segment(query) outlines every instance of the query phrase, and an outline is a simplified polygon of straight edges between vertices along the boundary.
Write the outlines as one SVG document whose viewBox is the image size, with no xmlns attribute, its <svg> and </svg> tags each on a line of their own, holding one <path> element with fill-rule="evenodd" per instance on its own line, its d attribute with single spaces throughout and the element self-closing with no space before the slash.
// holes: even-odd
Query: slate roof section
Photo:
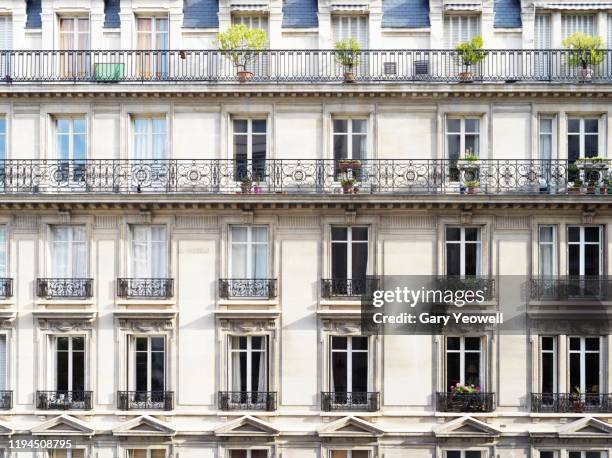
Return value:
<svg viewBox="0 0 612 458">
<path fill-rule="evenodd" d="M 183 5 L 183 27 L 188 28 L 217 28 L 219 24 L 218 14 L 219 10 L 219 0 L 184 0 Z"/>
<path fill-rule="evenodd" d="M 494 5 L 494 28 L 516 28 L 522 26 L 521 11 L 521 4 L 520 0 L 495 0 Z"/>
<path fill-rule="evenodd" d="M 42 9 L 41 0 L 26 0 L 26 29 L 36 29 L 42 27 L 41 15 Z"/>
<path fill-rule="evenodd" d="M 105 17 L 104 22 L 104 28 L 120 28 L 120 0 L 104 0 L 104 13 Z"/>
<path fill-rule="evenodd" d="M 283 16 L 282 27 L 287 28 L 311 28 L 318 27 L 318 0 L 283 0 L 283 9 L 282 7 Z"/>
<path fill-rule="evenodd" d="M 391 28 L 415 28 L 430 27 L 429 11 L 429 0 L 383 0 L 382 5 L 383 12 L 382 27 Z"/>
</svg>

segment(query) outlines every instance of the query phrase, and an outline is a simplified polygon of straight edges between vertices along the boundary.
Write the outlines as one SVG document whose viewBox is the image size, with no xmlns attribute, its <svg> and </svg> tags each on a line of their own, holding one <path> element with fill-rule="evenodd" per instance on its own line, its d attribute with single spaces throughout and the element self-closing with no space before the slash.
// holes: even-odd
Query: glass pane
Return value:
<svg viewBox="0 0 612 458">
<path fill-rule="evenodd" d="M 365 159 L 367 156 L 367 137 L 363 135 L 352 135 L 352 155 L 351 159 Z"/>
<path fill-rule="evenodd" d="M 348 392 L 347 379 L 347 352 L 332 352 L 331 360 L 332 370 L 332 391 L 337 392 Z"/>
<path fill-rule="evenodd" d="M 580 353 L 570 353 L 570 383 L 569 390 L 570 392 L 581 391 L 580 363 Z"/>
<path fill-rule="evenodd" d="M 447 374 L 447 379 L 446 388 L 449 392 L 452 386 L 455 386 L 456 384 L 461 382 L 460 365 L 460 355 L 457 351 L 457 353 L 447 353 L 446 358 L 446 362 L 447 366 L 446 368 Z"/>
<path fill-rule="evenodd" d="M 346 227 L 332 227 L 331 232 L 332 240 L 345 241 L 348 239 L 348 228 Z"/>
<path fill-rule="evenodd" d="M 348 349 L 347 345 L 348 339 L 347 337 L 339 336 L 332 336 L 331 340 L 332 342 L 332 349 Z"/>
<path fill-rule="evenodd" d="M 479 451 L 466 451 L 465 456 L 465 458 L 481 458 L 481 452 Z"/>
<path fill-rule="evenodd" d="M 581 340 L 581 339 L 577 337 L 571 337 L 569 341 L 570 341 L 570 350 L 576 351 L 580 350 L 581 344 L 580 346 Z"/>
<path fill-rule="evenodd" d="M 447 275 L 461 275 L 460 250 L 460 245 L 456 243 L 446 243 L 446 271 Z"/>
<path fill-rule="evenodd" d="M 369 456 L 369 452 L 366 450 L 353 450 L 352 453 L 352 457 L 350 458 L 368 458 Z"/>
<path fill-rule="evenodd" d="M 480 248 L 479 244 L 469 243 L 465 245 L 465 275 L 477 275 L 480 273 L 479 264 L 479 256 Z"/>
<path fill-rule="evenodd" d="M 584 275 L 589 276 L 598 276 L 600 273 L 600 259 L 599 244 L 587 244 L 584 248 Z"/>
<path fill-rule="evenodd" d="M 468 384 L 480 385 L 480 353 L 465 353 L 465 383 Z"/>
<path fill-rule="evenodd" d="M 587 353 L 585 356 L 585 391 L 588 393 L 599 393 L 600 371 L 600 357 L 599 353 Z"/>
<path fill-rule="evenodd" d="M 456 451 L 452 450 L 454 451 L 446 451 L 446 458 L 461 458 L 461 453 L 460 451 Z"/>
<path fill-rule="evenodd" d="M 574 226 L 572 226 L 568 228 L 568 241 L 571 242 L 576 242 L 580 241 L 580 227 Z"/>
<path fill-rule="evenodd" d="M 366 337 L 352 337 L 352 346 L 353 350 L 367 350 L 368 348 L 368 338 Z"/>
<path fill-rule="evenodd" d="M 598 120 L 596 119 L 585 119 L 584 121 L 584 125 L 585 133 L 597 133 L 598 131 Z"/>
<path fill-rule="evenodd" d="M 267 234 L 268 232 L 267 227 L 253 227 L 252 230 L 252 241 L 254 242 L 263 243 L 267 242 Z"/>
<path fill-rule="evenodd" d="M 368 231 L 367 227 L 353 227 L 352 230 L 352 240 L 355 241 L 367 241 L 368 239 Z"/>
<path fill-rule="evenodd" d="M 465 340 L 465 350 L 475 351 L 479 351 L 480 349 L 481 339 L 477 337 L 466 337 Z"/>
<path fill-rule="evenodd" d="M 267 458 L 268 454 L 267 450 L 251 450 L 251 458 Z"/>
<path fill-rule="evenodd" d="M 364 279 L 367 273 L 368 255 L 368 245 L 365 243 L 353 243 L 352 246 L 352 275 L 351 275 L 353 279 Z"/>
<path fill-rule="evenodd" d="M 164 372 L 164 352 L 153 352 L 151 355 L 151 391 L 160 391 L 164 390 L 165 379 Z"/>
<path fill-rule="evenodd" d="M 539 230 L 539 234 L 540 242 L 550 242 L 552 243 L 554 239 L 554 227 L 552 226 L 540 226 Z"/>
<path fill-rule="evenodd" d="M 477 119 L 465 119 L 465 132 L 468 133 L 478 133 L 479 131 L 479 120 Z"/>
<path fill-rule="evenodd" d="M 568 245 L 568 271 L 570 275 L 580 275 L 580 250 L 578 245 Z"/>
<path fill-rule="evenodd" d="M 477 135 L 466 135 L 465 138 L 465 149 L 467 155 L 468 153 L 472 154 L 479 155 L 479 136 Z"/>
<path fill-rule="evenodd" d="M 573 118 L 568 120 L 568 132 L 573 133 L 579 133 L 580 131 L 580 119 Z"/>
<path fill-rule="evenodd" d="M 151 450 L 151 458 L 164 458 L 166 457 L 166 453 L 165 450 L 161 449 L 154 449 L 156 450 Z"/>
<path fill-rule="evenodd" d="M 57 351 L 57 358 L 56 362 L 57 366 L 57 390 L 69 390 L 68 381 L 69 370 L 68 361 L 68 351 Z"/>
<path fill-rule="evenodd" d="M 231 450 L 230 453 L 230 458 L 247 458 L 247 451 L 245 450 Z"/>
<path fill-rule="evenodd" d="M 448 151 L 448 159 L 457 159 L 463 156 L 461 152 L 460 141 L 460 135 L 447 135 Z"/>
<path fill-rule="evenodd" d="M 598 136 L 594 135 L 585 135 L 585 144 L 584 155 L 586 158 L 598 156 Z"/>
<path fill-rule="evenodd" d="M 447 337 L 446 341 L 446 345 L 448 350 L 459 350 L 460 348 L 460 338 L 458 337 Z"/>
<path fill-rule="evenodd" d="M 588 242 L 599 242 L 600 232 L 600 228 L 598 227 L 585 227 L 584 230 L 585 241 Z"/>
<path fill-rule="evenodd" d="M 576 160 L 580 157 L 580 143 L 579 136 L 575 135 L 568 135 L 568 158 L 570 162 L 574 162 Z"/>
<path fill-rule="evenodd" d="M 164 337 L 155 337 L 151 338 L 151 350 L 154 351 L 164 351 L 164 345 L 165 341 Z"/>
<path fill-rule="evenodd" d="M 347 255 L 348 245 L 345 243 L 332 243 L 331 257 L 332 271 L 332 278 L 337 279 L 346 279 L 348 275 L 348 267 L 347 263 L 348 259 Z"/>
<path fill-rule="evenodd" d="M 348 158 L 348 136 L 344 135 L 334 135 L 334 159 L 338 160 L 339 159 L 344 159 Z"/>
<path fill-rule="evenodd" d="M 77 351 L 72 353 L 72 391 L 84 391 L 85 387 L 85 353 L 82 351 Z"/>
<path fill-rule="evenodd" d="M 332 450 L 330 456 L 330 458 L 348 458 L 348 451 L 344 450 Z"/>
<path fill-rule="evenodd" d="M 333 121 L 333 127 L 334 133 L 347 133 L 348 131 L 348 120 L 343 120 L 337 119 Z"/>
<path fill-rule="evenodd" d="M 365 120 L 353 120 L 353 133 L 366 133 L 367 131 L 367 121 Z"/>
<path fill-rule="evenodd" d="M 232 242 L 246 242 L 247 240 L 248 227 L 241 227 L 235 226 L 233 227 L 232 228 Z"/>
<path fill-rule="evenodd" d="M 266 133 L 266 127 L 267 121 L 265 120 L 253 120 L 252 123 L 252 132 L 255 133 Z"/>
<path fill-rule="evenodd" d="M 461 232 L 460 228 L 454 227 L 447 227 L 446 230 L 446 240 L 449 241 L 460 241 L 461 233 Z"/>
<path fill-rule="evenodd" d="M 554 357 L 553 353 L 544 353 L 541 355 L 542 363 L 542 372 L 541 389 L 542 393 L 555 393 L 554 379 L 555 373 L 554 361 Z"/>
<path fill-rule="evenodd" d="M 552 351 L 554 348 L 554 338 L 552 337 L 542 337 L 541 340 L 541 344 L 542 350 Z"/>
<path fill-rule="evenodd" d="M 234 120 L 233 123 L 233 128 L 235 133 L 247 133 L 248 129 L 248 121 L 246 120 Z"/>
<path fill-rule="evenodd" d="M 480 232 L 479 228 L 465 228 L 465 240 L 468 241 L 479 241 L 480 239 Z"/>
<path fill-rule="evenodd" d="M 136 367 L 135 382 L 135 389 L 138 391 L 148 391 L 147 374 L 147 352 L 137 352 L 135 358 Z"/>
<path fill-rule="evenodd" d="M 352 352 L 352 392 L 368 392 L 368 352 Z"/>
<path fill-rule="evenodd" d="M 596 338 L 585 338 L 585 350 L 588 351 L 599 351 L 600 343 L 600 339 L 595 337 Z"/>
<path fill-rule="evenodd" d="M 447 119 L 447 132 L 451 132 L 456 133 L 460 132 L 461 127 L 461 123 L 460 119 Z"/>
<path fill-rule="evenodd" d="M 541 118 L 540 121 L 540 133 L 552 133 L 552 119 L 548 118 Z"/>
</svg>

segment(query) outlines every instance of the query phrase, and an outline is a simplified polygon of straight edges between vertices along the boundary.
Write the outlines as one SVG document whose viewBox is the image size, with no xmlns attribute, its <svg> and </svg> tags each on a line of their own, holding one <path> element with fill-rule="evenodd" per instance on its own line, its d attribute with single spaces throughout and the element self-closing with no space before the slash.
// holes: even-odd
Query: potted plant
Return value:
<svg viewBox="0 0 612 458">
<path fill-rule="evenodd" d="M 465 185 L 467 189 L 467 194 L 476 194 L 479 187 L 480 186 L 480 182 L 478 181 L 467 181 L 465 184 Z"/>
<path fill-rule="evenodd" d="M 585 404 L 583 394 L 578 386 L 576 386 L 571 394 L 571 401 L 575 412 L 581 412 L 584 410 Z"/>
<path fill-rule="evenodd" d="M 242 178 L 240 185 L 241 189 L 242 194 L 250 193 L 251 191 L 252 185 L 252 181 L 250 177 L 246 176 L 247 177 Z"/>
<path fill-rule="evenodd" d="M 567 60 L 570 66 L 578 67 L 578 81 L 583 82 L 588 82 L 592 81 L 593 71 L 592 67 L 602 63 L 605 57 L 603 49 L 603 39 L 599 36 L 594 36 L 586 35 L 581 32 L 576 32 L 571 35 L 562 41 L 563 46 L 568 50 Z"/>
<path fill-rule="evenodd" d="M 253 186 L 253 192 L 256 194 L 261 194 L 262 192 L 262 188 L 259 180 L 256 180 L 255 184 Z"/>
<path fill-rule="evenodd" d="M 571 185 L 568 189 L 568 193 L 573 195 L 581 193 L 583 181 L 580 178 L 576 177 L 571 184 Z"/>
<path fill-rule="evenodd" d="M 342 159 L 337 161 L 338 165 L 338 167 L 342 170 L 340 171 L 345 171 L 351 169 L 357 169 L 361 166 L 361 162 L 360 160 L 352 159 Z"/>
<path fill-rule="evenodd" d="M 463 82 L 471 82 L 473 79 L 472 65 L 478 64 L 486 58 L 487 52 L 483 50 L 483 40 L 481 36 L 476 36 L 469 41 L 458 44 L 455 48 L 456 53 L 456 57 L 463 69 L 463 71 L 459 73 L 459 79 Z"/>
<path fill-rule="evenodd" d="M 481 390 L 479 386 L 474 384 L 466 384 L 458 383 L 455 385 L 449 387 L 450 396 L 448 397 L 449 411 L 461 411 L 465 410 L 465 406 L 468 405 L 478 407 L 478 403 L 473 400 L 465 399 L 480 394 Z"/>
<path fill-rule="evenodd" d="M 239 82 L 244 83 L 252 78 L 253 73 L 247 70 L 247 65 L 252 61 L 266 48 L 267 40 L 266 34 L 264 30 L 257 28 L 250 28 L 243 24 L 234 24 L 225 31 L 217 34 L 217 42 L 220 50 L 224 52 L 226 57 L 230 60 L 237 70 L 237 77 Z"/>
<path fill-rule="evenodd" d="M 341 179 L 340 183 L 345 194 L 349 194 L 354 193 L 356 180 L 354 178 L 350 177 L 346 177 L 342 179 Z"/>
<path fill-rule="evenodd" d="M 344 82 L 349 83 L 354 83 L 356 79 L 355 73 L 353 71 L 355 66 L 359 65 L 360 59 L 360 46 L 356 39 L 351 38 L 349 39 L 341 40 L 335 43 L 335 58 L 339 64 L 343 67 Z"/>
</svg>

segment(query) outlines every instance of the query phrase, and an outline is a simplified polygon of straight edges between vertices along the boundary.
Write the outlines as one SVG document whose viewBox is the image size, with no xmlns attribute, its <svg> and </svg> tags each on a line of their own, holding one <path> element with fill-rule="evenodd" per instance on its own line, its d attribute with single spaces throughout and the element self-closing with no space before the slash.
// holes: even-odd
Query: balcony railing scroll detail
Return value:
<svg viewBox="0 0 612 458">
<path fill-rule="evenodd" d="M 13 392 L 9 390 L 0 390 L 0 410 L 8 410 L 12 409 L 13 405 Z"/>
<path fill-rule="evenodd" d="M 174 280 L 171 278 L 119 278 L 117 281 L 117 296 L 121 298 L 163 299 L 169 299 L 173 297 Z"/>
<path fill-rule="evenodd" d="M 443 392 L 438 392 L 436 395 L 436 409 L 440 412 L 492 412 L 495 408 L 494 397 L 494 393 L 487 393 L 483 392 L 479 393 L 465 393 Z"/>
<path fill-rule="evenodd" d="M 277 294 L 276 290 L 277 280 L 275 279 L 238 279 L 228 278 L 226 279 L 219 279 L 219 297 L 223 299 L 240 298 L 265 299 L 271 299 L 275 298 Z"/>
<path fill-rule="evenodd" d="M 169 411 L 174 409 L 174 391 L 119 391 L 117 394 L 117 406 L 119 410 L 160 410 Z"/>
<path fill-rule="evenodd" d="M 341 278 L 321 279 L 321 297 L 325 299 L 336 298 L 357 298 L 372 291 L 378 287 L 379 283 L 379 279 L 375 277 L 364 277 L 366 278 L 351 279 Z"/>
<path fill-rule="evenodd" d="M 237 83 L 239 79 L 230 57 L 231 51 L 209 50 L 159 50 L 0 50 L 1 82 L 11 83 L 30 82 L 89 82 L 94 83 L 197 82 L 221 83 L 226 82 Z M 570 65 L 571 51 L 563 49 L 497 49 L 483 51 L 485 58 L 481 63 L 472 67 L 469 82 L 560 82 L 599 83 L 612 81 L 612 50 L 603 50 L 604 58 L 601 64 L 591 66 L 588 76 L 578 67 Z M 465 68 L 459 64 L 460 57 L 456 50 L 425 49 L 381 50 L 361 50 L 358 57 L 360 64 L 353 69 L 357 82 L 423 82 L 454 83 L 466 82 Z M 343 82 L 344 68 L 337 62 L 335 50 L 317 49 L 296 50 L 267 50 L 257 53 L 247 69 L 253 72 L 252 82 L 270 83 L 315 82 Z"/>
<path fill-rule="evenodd" d="M 224 411 L 239 410 L 268 411 L 272 411 L 276 410 L 277 402 L 277 393 L 264 391 L 254 392 L 228 391 L 220 391 L 218 394 L 218 401 L 219 409 Z"/>
<path fill-rule="evenodd" d="M 540 301 L 608 301 L 612 300 L 612 279 L 605 276 L 554 276 L 544 277 L 532 277 L 530 283 L 530 296 L 531 300 Z"/>
<path fill-rule="evenodd" d="M 93 395 L 93 391 L 37 391 L 36 400 L 36 408 L 40 410 L 91 410 L 93 405 L 92 403 Z"/>
<path fill-rule="evenodd" d="M 39 298 L 54 299 L 58 298 L 69 299 L 84 299 L 93 297 L 93 279 L 89 278 L 37 278 L 37 295 Z"/>
<path fill-rule="evenodd" d="M 351 411 L 374 412 L 380 409 L 380 392 L 321 392 L 321 411 Z"/>
<path fill-rule="evenodd" d="M 2 299 L 9 298 L 13 296 L 13 279 L 11 278 L 0 278 L 0 299 Z"/>
<path fill-rule="evenodd" d="M 585 412 L 600 413 L 612 413 L 612 394 L 606 393 L 531 393 L 531 408 L 532 412 L 551 413 L 581 413 Z"/>
</svg>

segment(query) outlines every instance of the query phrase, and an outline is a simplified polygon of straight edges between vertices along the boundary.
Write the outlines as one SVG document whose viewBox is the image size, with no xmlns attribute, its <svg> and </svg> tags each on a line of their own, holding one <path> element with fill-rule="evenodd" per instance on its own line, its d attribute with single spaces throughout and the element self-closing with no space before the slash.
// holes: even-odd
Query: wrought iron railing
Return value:
<svg viewBox="0 0 612 458">
<path fill-rule="evenodd" d="M 13 405 L 13 392 L 9 390 L 0 390 L 0 410 L 8 410 L 12 409 Z"/>
<path fill-rule="evenodd" d="M 379 279 L 375 277 L 366 277 L 364 278 L 349 279 L 343 278 L 321 279 L 321 297 L 326 299 L 331 298 L 356 298 L 368 293 L 376 289 L 379 283 Z"/>
<path fill-rule="evenodd" d="M 531 408 L 532 412 L 556 413 L 581 413 L 585 412 L 602 413 L 608 413 L 612 412 L 612 394 L 606 393 L 531 393 Z"/>
<path fill-rule="evenodd" d="M 0 278 L 0 298 L 9 298 L 13 296 L 13 279 L 11 278 Z M 1 390 L 0 393 L 2 393 Z"/>
<path fill-rule="evenodd" d="M 173 297 L 174 281 L 172 278 L 119 278 L 117 281 L 117 296 L 121 298 L 135 298 L 158 299 L 168 299 Z"/>
<path fill-rule="evenodd" d="M 357 82 L 474 82 L 609 82 L 612 78 L 612 50 L 602 50 L 603 60 L 601 64 L 589 66 L 588 72 L 571 64 L 572 51 L 563 49 L 506 49 L 484 50 L 484 61 L 466 68 L 462 63 L 459 53 L 454 50 L 362 50 L 358 53 L 359 64 L 353 68 L 345 68 L 337 62 L 335 50 L 302 49 L 298 50 L 266 50 L 256 53 L 246 69 L 253 73 L 250 81 L 275 83 L 288 82 L 340 82 L 347 71 L 353 72 Z M 238 82 L 237 71 L 230 59 L 231 51 L 209 50 L 1 50 L 0 55 L 0 81 L 11 83 L 20 82 L 86 82 L 107 83 L 130 82 L 195 81 L 202 82 Z"/>
<path fill-rule="evenodd" d="M 119 410 L 164 410 L 166 411 L 173 410 L 174 406 L 174 391 L 118 391 L 117 396 L 117 406 Z"/>
<path fill-rule="evenodd" d="M 436 395 L 436 405 L 437 411 L 444 412 L 492 412 L 495 408 L 494 397 L 494 393 L 465 393 L 443 392 L 438 392 Z"/>
<path fill-rule="evenodd" d="M 117 159 L 62 160 L 42 159 L 0 161 L 0 194 L 133 194 L 144 193 L 245 194 L 252 195 L 296 193 L 303 194 L 345 194 L 353 196 L 363 194 L 598 194 L 608 193 L 607 184 L 612 175 L 607 168 L 599 169 L 596 179 L 585 180 L 587 171 L 575 167 L 566 160 L 508 159 L 482 159 L 467 166 L 456 159 L 366 159 L 359 161 L 359 167 L 348 168 L 341 161 L 330 159 L 268 159 L 248 160 L 216 159 L 169 159 L 139 160 Z M 340 183 L 348 178 L 352 185 L 343 187 Z M 574 182 L 578 177 L 587 184 L 579 186 Z"/>
<path fill-rule="evenodd" d="M 93 391 L 37 391 L 36 398 L 36 408 L 42 410 L 91 410 L 93 405 L 92 401 L 93 397 Z"/>
<path fill-rule="evenodd" d="M 276 288 L 277 280 L 275 279 L 265 279 L 219 279 L 219 297 L 224 299 L 237 298 L 271 299 L 277 296 Z"/>
<path fill-rule="evenodd" d="M 37 278 L 37 297 L 50 299 L 59 298 L 74 299 L 89 298 L 93 296 L 93 279 L 89 278 Z"/>
<path fill-rule="evenodd" d="M 256 392 L 224 391 L 220 391 L 218 394 L 218 399 L 219 409 L 224 411 L 237 410 L 247 410 L 274 411 L 277 407 L 277 393 L 264 391 Z"/>
<path fill-rule="evenodd" d="M 544 276 L 540 277 L 532 277 L 530 283 L 530 296 L 531 300 L 540 301 L 607 301 L 612 300 L 612 280 L 606 276 L 555 276 L 547 277 Z"/>
<path fill-rule="evenodd" d="M 380 392 L 321 392 L 321 411 L 353 411 L 374 412 L 380 409 Z"/>
</svg>

